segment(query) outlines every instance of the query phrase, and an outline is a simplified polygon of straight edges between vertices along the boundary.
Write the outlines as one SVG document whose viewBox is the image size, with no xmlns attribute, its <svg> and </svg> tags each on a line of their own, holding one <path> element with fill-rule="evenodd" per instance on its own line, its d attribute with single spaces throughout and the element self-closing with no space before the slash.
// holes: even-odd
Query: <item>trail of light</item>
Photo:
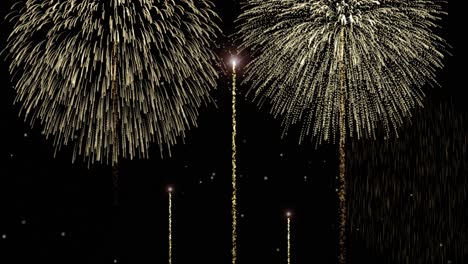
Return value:
<svg viewBox="0 0 468 264">
<path fill-rule="evenodd" d="M 232 213 L 232 251 L 231 249 L 232 257 L 232 264 L 236 264 L 237 260 L 237 188 L 236 165 L 237 161 L 236 160 L 236 150 L 237 152 L 236 145 L 237 130 L 236 113 L 236 64 L 233 60 L 232 86 Z"/>
<path fill-rule="evenodd" d="M 169 242 L 168 249 L 168 263 L 171 264 L 172 264 L 172 190 L 173 189 L 169 188 L 169 202 L 168 211 L 169 215 L 168 222 L 168 244 Z"/>
<path fill-rule="evenodd" d="M 287 263 L 290 264 L 291 262 L 291 216 L 288 212 L 287 223 Z"/>
<path fill-rule="evenodd" d="M 340 130 L 339 153 L 339 190 L 338 194 L 339 202 L 339 215 L 340 219 L 339 234 L 339 263 L 342 264 L 346 263 L 346 218 L 347 214 L 346 199 L 346 180 L 345 176 L 346 170 L 346 126 L 345 122 L 346 108 L 346 104 L 345 70 L 344 59 L 343 61 L 345 43 L 344 32 L 344 27 L 340 31 L 340 55 L 339 64 L 340 98 L 340 109 L 339 122 Z"/>
</svg>

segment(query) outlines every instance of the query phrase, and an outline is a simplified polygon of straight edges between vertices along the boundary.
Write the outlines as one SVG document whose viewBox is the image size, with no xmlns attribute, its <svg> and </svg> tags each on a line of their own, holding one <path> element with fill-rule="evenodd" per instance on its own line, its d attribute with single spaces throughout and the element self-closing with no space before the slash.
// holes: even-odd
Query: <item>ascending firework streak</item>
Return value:
<svg viewBox="0 0 468 264">
<path fill-rule="evenodd" d="M 171 264 L 172 264 L 172 197 L 173 189 L 172 187 L 168 187 L 167 191 L 168 191 L 169 200 L 168 207 L 168 263 Z"/>
<path fill-rule="evenodd" d="M 287 213 L 286 211 L 287 223 L 287 264 L 290 264 L 291 262 L 291 218 L 292 214 L 289 210 Z"/>
<path fill-rule="evenodd" d="M 231 62 L 232 64 L 232 213 L 232 247 L 231 251 L 232 257 L 232 264 L 236 264 L 237 260 L 237 187 L 236 164 L 236 150 L 237 125 L 236 118 L 236 66 L 237 62 L 234 57 Z"/>
<path fill-rule="evenodd" d="M 339 140 L 339 228 L 340 244 L 339 263 L 346 263 L 346 200 L 345 157 L 346 137 L 351 136 L 376 138 L 377 128 L 381 126 L 387 137 L 393 135 L 416 106 L 421 106 L 424 95 L 422 88 L 426 84 L 437 85 L 436 72 L 441 67 L 446 45 L 444 40 L 433 32 L 445 13 L 442 8 L 447 0 L 420 0 L 416 1 L 400 0 L 247 0 L 244 5 L 238 35 L 243 47 L 255 53 L 247 68 L 244 81 L 250 83 L 256 100 L 262 105 L 266 102 L 271 103 L 271 113 L 276 116 L 283 116 L 284 133 L 293 124 L 303 122 L 299 141 L 310 135 L 319 143 Z"/>
<path fill-rule="evenodd" d="M 339 244 L 340 252 L 339 259 L 340 263 L 344 263 L 346 256 L 346 227 L 347 217 L 346 194 L 346 180 L 345 176 L 346 168 L 346 126 L 345 122 L 346 100 L 345 73 L 345 68 L 343 59 L 343 55 L 341 55 L 341 59 L 338 61 L 339 67 L 340 99 L 339 129 L 339 189 L 338 193 L 339 205 L 339 215 L 340 219 L 339 228 Z M 340 48 L 339 53 L 344 54 L 345 41 L 344 36 L 344 27 L 340 31 Z"/>
</svg>

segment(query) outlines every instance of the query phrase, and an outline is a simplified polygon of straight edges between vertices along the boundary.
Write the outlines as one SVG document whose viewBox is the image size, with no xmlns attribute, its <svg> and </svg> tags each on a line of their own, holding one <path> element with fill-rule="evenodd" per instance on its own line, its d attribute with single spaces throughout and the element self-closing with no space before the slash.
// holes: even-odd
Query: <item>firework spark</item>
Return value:
<svg viewBox="0 0 468 264">
<path fill-rule="evenodd" d="M 89 163 L 100 162 L 116 164 L 119 157 L 128 158 L 147 158 L 150 143 L 157 142 L 162 152 L 166 147 L 170 153 L 170 149 L 179 139 L 184 137 L 187 130 L 196 125 L 199 107 L 210 102 L 209 92 L 216 84 L 217 73 L 212 65 L 215 60 L 215 53 L 211 50 L 218 28 L 215 23 L 217 16 L 212 10 L 212 4 L 207 0 L 153 1 L 145 0 L 115 0 L 107 1 L 89 0 L 49 1 L 27 0 L 25 6 L 12 13 L 11 18 L 17 22 L 8 40 L 7 51 L 11 60 L 10 71 L 15 76 L 17 96 L 15 102 L 21 103 L 21 113 L 33 124 L 38 121 L 43 127 L 43 133 L 48 137 L 53 136 L 57 152 L 62 146 L 74 143 L 73 161 L 80 155 Z"/>
<path fill-rule="evenodd" d="M 376 137 L 376 127 L 383 127 L 387 136 L 395 132 L 416 105 L 422 105 L 423 94 L 422 87 L 427 84 L 436 85 L 436 71 L 441 68 L 446 42 L 432 31 L 445 12 L 441 9 L 446 0 L 420 0 L 416 1 L 400 0 L 305 0 L 246 0 L 243 12 L 239 18 L 240 26 L 238 34 L 244 48 L 252 50 L 255 56 L 246 68 L 245 82 L 251 84 L 251 90 L 261 106 L 268 101 L 271 105 L 271 113 L 275 116 L 283 116 L 283 125 L 286 131 L 291 125 L 302 122 L 300 142 L 307 136 L 315 138 L 317 143 L 339 140 L 339 181 L 340 250 L 339 261 L 345 264 L 346 250 L 346 199 L 345 158 L 346 136 Z"/>
</svg>

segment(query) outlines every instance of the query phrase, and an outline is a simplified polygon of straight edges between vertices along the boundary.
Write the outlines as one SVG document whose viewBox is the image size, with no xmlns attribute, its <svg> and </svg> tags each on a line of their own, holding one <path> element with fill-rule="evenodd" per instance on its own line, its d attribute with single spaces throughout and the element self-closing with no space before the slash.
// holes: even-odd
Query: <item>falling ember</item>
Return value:
<svg viewBox="0 0 468 264">
<path fill-rule="evenodd" d="M 232 264 L 236 264 L 237 260 L 237 182 L 236 167 L 237 163 L 236 158 L 237 151 L 236 142 L 237 133 L 236 106 L 236 65 L 237 63 L 235 58 L 231 60 L 232 66 L 232 136 L 231 140 L 232 146 L 232 212 L 231 210 L 232 218 L 232 247 L 231 251 L 232 257 Z"/>
<path fill-rule="evenodd" d="M 467 263 L 468 250 L 466 238 L 468 238 L 467 218 L 468 206 L 468 115 L 465 110 L 456 109 L 450 101 L 436 102 L 442 99 L 433 96 L 427 106 L 416 111 L 411 121 L 406 123 L 398 139 L 376 140 L 351 140 L 348 150 L 349 186 L 349 238 L 365 242 L 365 246 L 372 254 L 385 256 L 384 264 L 404 263 L 423 264 L 456 263 Z"/>
<path fill-rule="evenodd" d="M 171 264 L 172 264 L 172 197 L 173 189 L 171 186 L 167 188 L 169 198 L 168 209 L 168 263 Z"/>
</svg>

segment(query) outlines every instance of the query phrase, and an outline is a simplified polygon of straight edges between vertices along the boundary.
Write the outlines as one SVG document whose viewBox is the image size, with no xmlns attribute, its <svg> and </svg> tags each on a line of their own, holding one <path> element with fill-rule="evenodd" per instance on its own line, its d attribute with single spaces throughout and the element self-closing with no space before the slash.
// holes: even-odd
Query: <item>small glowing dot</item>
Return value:
<svg viewBox="0 0 468 264">
<path fill-rule="evenodd" d="M 24 225 L 26 224 L 26 220 L 22 219 L 24 220 L 21 220 L 21 224 Z"/>
<path fill-rule="evenodd" d="M 276 248 L 276 251 L 279 252 L 280 252 L 280 248 Z"/>
<path fill-rule="evenodd" d="M 268 180 L 268 176 L 264 176 L 264 181 L 267 181 Z"/>
<path fill-rule="evenodd" d="M 212 172 L 211 176 L 213 177 L 216 176 L 216 172 Z"/>
<path fill-rule="evenodd" d="M 243 214 L 240 215 L 242 219 L 243 218 L 246 216 Z"/>
<path fill-rule="evenodd" d="M 14 156 L 15 155 L 10 153 L 10 157 L 13 158 Z"/>
<path fill-rule="evenodd" d="M 174 189 L 173 188 L 172 186 L 169 186 L 167 189 L 168 192 L 172 193 Z"/>
<path fill-rule="evenodd" d="M 2 234 L 2 239 L 6 239 L 7 237 L 7 235 L 6 234 Z"/>
<path fill-rule="evenodd" d="M 289 211 L 287 211 L 286 214 L 287 217 L 291 217 L 292 215 L 293 214 Z"/>
<path fill-rule="evenodd" d="M 336 188 L 335 191 L 338 192 L 338 188 Z"/>
<path fill-rule="evenodd" d="M 280 153 L 280 157 L 283 157 L 285 155 L 282 153 Z"/>
<path fill-rule="evenodd" d="M 410 197 L 413 197 L 413 194 L 411 192 Z"/>
<path fill-rule="evenodd" d="M 323 160 L 323 163 L 326 163 L 326 160 Z"/>
<path fill-rule="evenodd" d="M 113 262 L 116 263 L 119 261 L 116 259 L 114 259 Z"/>
<path fill-rule="evenodd" d="M 308 179 L 308 177 L 306 176 L 304 176 L 304 181 L 307 181 Z"/>
<path fill-rule="evenodd" d="M 201 180 L 200 179 L 199 184 L 202 184 L 204 182 Z"/>
<path fill-rule="evenodd" d="M 215 180 L 213 179 L 216 177 L 212 176 L 210 178 L 211 180 Z"/>
<path fill-rule="evenodd" d="M 28 134 L 26 133 L 24 133 L 24 137 L 28 137 Z"/>
<path fill-rule="evenodd" d="M 441 243 L 438 245 L 441 247 L 443 247 L 443 244 Z"/>
<path fill-rule="evenodd" d="M 248 140 L 244 139 L 243 138 L 242 143 L 246 144 L 244 143 L 247 143 L 247 141 Z"/>
<path fill-rule="evenodd" d="M 355 229 L 358 231 L 361 229 L 357 228 Z"/>
<path fill-rule="evenodd" d="M 60 235 L 63 237 L 65 237 L 66 233 L 65 232 L 61 232 Z"/>
</svg>

